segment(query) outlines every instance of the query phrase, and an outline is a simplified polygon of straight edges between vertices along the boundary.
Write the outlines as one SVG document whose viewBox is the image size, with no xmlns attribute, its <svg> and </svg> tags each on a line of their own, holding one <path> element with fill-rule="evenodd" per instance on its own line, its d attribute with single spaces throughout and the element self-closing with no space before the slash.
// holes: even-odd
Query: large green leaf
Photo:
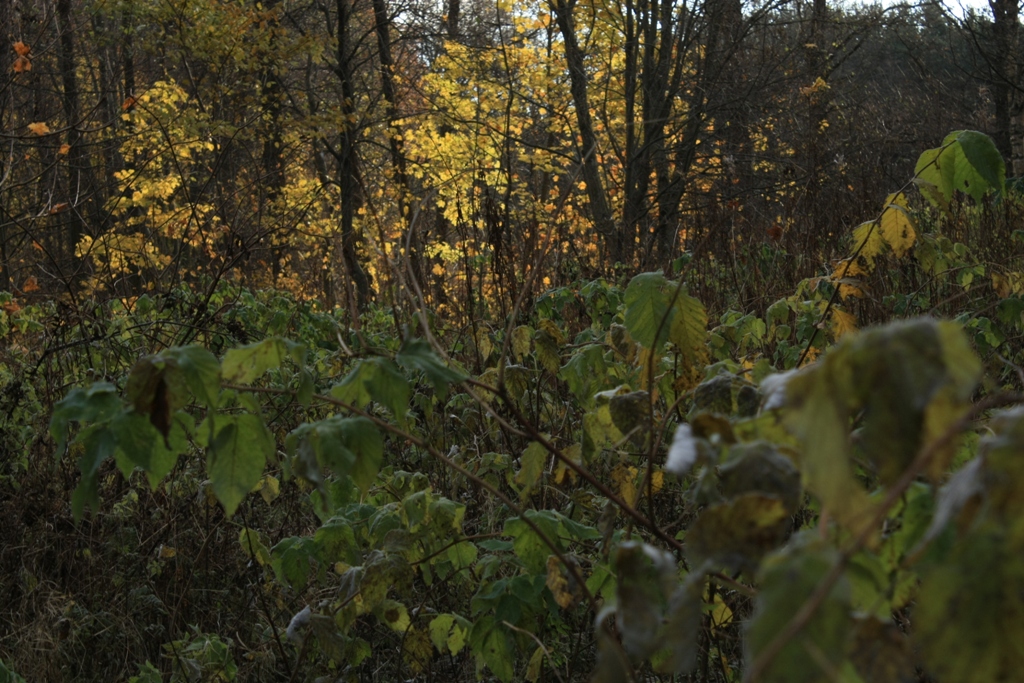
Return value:
<svg viewBox="0 0 1024 683">
<path fill-rule="evenodd" d="M 1001 528 L 991 524 L 975 531 L 959 542 L 951 557 L 925 575 L 914 612 L 915 640 L 923 652 L 926 668 L 940 680 L 955 683 L 976 683 L 1017 680 L 1024 665 L 1024 599 L 1024 547 Z"/>
<path fill-rule="evenodd" d="M 822 542 L 804 536 L 795 538 L 788 546 L 765 559 L 760 578 L 755 610 L 745 634 L 744 646 L 748 667 L 785 628 L 839 558 L 835 550 L 824 546 Z M 851 625 L 849 614 L 850 588 L 844 576 L 833 587 L 801 631 L 782 648 L 759 680 L 765 683 L 823 683 L 834 680 L 834 672 L 840 669 L 845 656 Z"/>
<path fill-rule="evenodd" d="M 624 295 L 625 310 L 624 319 L 625 325 L 631 336 L 643 346 L 649 349 L 660 347 L 668 338 L 672 323 L 672 310 L 670 306 L 669 283 L 661 273 L 653 272 L 638 275 L 631 280 Z"/>
<path fill-rule="evenodd" d="M 319 483 L 320 468 L 329 467 L 337 474 L 350 476 L 363 492 L 367 491 L 377 475 L 383 460 L 383 438 L 378 428 L 368 418 L 333 416 L 318 422 L 301 425 L 290 433 L 285 442 L 288 452 L 300 459 L 306 469 L 297 473 L 315 484 Z"/>
<path fill-rule="evenodd" d="M 274 453 L 274 441 L 260 417 L 247 413 L 220 416 L 217 421 L 218 429 L 209 447 L 208 473 L 213 491 L 229 517 L 233 514 L 244 497 L 254 488 L 261 478 L 266 462 Z"/>
</svg>

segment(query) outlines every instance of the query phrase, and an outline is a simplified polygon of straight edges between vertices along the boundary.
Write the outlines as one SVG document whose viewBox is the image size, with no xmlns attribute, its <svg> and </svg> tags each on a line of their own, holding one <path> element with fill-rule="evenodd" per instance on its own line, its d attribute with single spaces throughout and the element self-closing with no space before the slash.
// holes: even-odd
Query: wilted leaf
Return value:
<svg viewBox="0 0 1024 683">
<path fill-rule="evenodd" d="M 47 123 L 43 122 L 35 122 L 28 124 L 28 128 L 31 133 L 38 136 L 46 135 L 50 133 L 51 131 Z"/>
</svg>

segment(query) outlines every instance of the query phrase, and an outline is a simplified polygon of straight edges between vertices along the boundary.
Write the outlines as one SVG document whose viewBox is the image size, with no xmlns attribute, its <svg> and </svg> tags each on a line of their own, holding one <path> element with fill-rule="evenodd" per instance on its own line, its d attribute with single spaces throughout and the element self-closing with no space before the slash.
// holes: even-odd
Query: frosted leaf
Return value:
<svg viewBox="0 0 1024 683">
<path fill-rule="evenodd" d="M 286 631 L 286 636 L 288 640 L 296 644 L 301 643 L 304 637 L 303 632 L 310 622 L 312 617 L 312 613 L 311 609 L 308 605 L 292 617 Z"/>
<path fill-rule="evenodd" d="M 696 462 L 698 457 L 697 442 L 693 435 L 689 424 L 683 423 L 678 426 L 669 449 L 665 466 L 665 470 L 678 476 L 685 476 Z"/>
<path fill-rule="evenodd" d="M 760 390 L 763 396 L 763 410 L 771 410 L 781 408 L 786 404 L 786 390 L 789 382 L 798 370 L 792 370 L 767 376 L 761 380 Z"/>
</svg>

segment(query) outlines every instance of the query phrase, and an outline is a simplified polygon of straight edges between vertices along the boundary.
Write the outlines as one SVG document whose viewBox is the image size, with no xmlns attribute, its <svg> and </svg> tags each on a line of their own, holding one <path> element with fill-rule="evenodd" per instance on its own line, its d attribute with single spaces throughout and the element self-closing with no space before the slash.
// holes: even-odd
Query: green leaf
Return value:
<svg viewBox="0 0 1024 683">
<path fill-rule="evenodd" d="M 795 514 L 802 503 L 802 494 L 799 471 L 790 459 L 780 453 L 774 444 L 764 441 L 756 441 L 731 446 L 726 461 L 719 467 L 719 485 L 723 495 L 728 498 L 733 498 L 748 492 L 757 492 L 772 495 L 780 499 L 789 514 Z"/>
<path fill-rule="evenodd" d="M 407 381 L 398 368 L 390 359 L 375 357 L 360 361 L 352 371 L 341 382 L 332 388 L 331 393 L 333 397 L 354 405 L 359 408 L 363 408 L 372 400 L 385 406 L 391 411 L 400 424 L 404 424 L 406 413 L 410 407 L 411 390 Z"/>
<path fill-rule="evenodd" d="M 313 538 L 288 537 L 278 542 L 271 551 L 271 565 L 278 580 L 299 591 L 303 590 L 307 584 L 312 571 L 312 564 L 316 557 L 317 547 Z"/>
<path fill-rule="evenodd" d="M 416 339 L 407 339 L 403 344 L 396 357 L 396 361 L 402 366 L 410 370 L 417 370 L 422 371 L 435 390 L 442 398 L 446 396 L 450 385 L 457 384 L 466 379 L 467 375 L 444 364 L 426 340 Z"/>
<path fill-rule="evenodd" d="M 672 323 L 672 310 L 670 306 L 670 296 L 666 291 L 670 285 L 661 273 L 654 272 L 641 274 L 634 277 L 627 287 L 624 297 L 625 308 L 624 323 L 630 335 L 643 346 L 649 349 L 659 348 L 668 338 Z"/>
<path fill-rule="evenodd" d="M 116 440 L 113 432 L 102 425 L 94 425 L 83 429 L 75 441 L 83 446 L 83 453 L 79 460 L 79 468 L 81 472 L 81 480 L 72 495 L 72 512 L 76 523 L 81 521 L 86 507 L 90 507 L 95 511 L 99 511 L 98 470 L 103 461 L 112 456 L 116 447 Z"/>
<path fill-rule="evenodd" d="M 225 354 L 222 366 L 222 374 L 224 381 L 231 383 L 250 384 L 268 370 L 278 368 L 286 357 L 291 353 L 288 343 L 280 338 L 274 337 L 259 342 L 230 350 Z"/>
<path fill-rule="evenodd" d="M 969 195 L 978 202 L 987 192 L 994 191 L 1000 195 L 1004 192 L 1005 178 L 1005 165 L 994 144 L 988 136 L 975 131 L 956 131 L 946 137 L 942 147 L 926 151 L 920 156 L 915 168 L 915 175 L 922 192 L 930 201 L 946 211 L 955 191 L 959 190 Z"/>
<path fill-rule="evenodd" d="M 641 543 L 624 541 L 619 547 L 615 557 L 615 570 L 617 578 L 617 624 L 622 637 L 622 644 L 627 653 L 636 658 L 645 659 L 658 649 L 658 635 L 669 598 L 676 582 L 677 573 L 676 562 L 669 553 Z"/>
<path fill-rule="evenodd" d="M 107 420 L 122 409 L 122 402 L 115 387 L 106 381 L 92 384 L 87 390 L 76 386 L 63 400 L 54 405 L 49 427 L 50 435 L 57 444 L 55 456 L 58 460 L 63 457 L 68 435 L 67 432 L 69 424 L 74 421 L 85 423 L 92 423 Z"/>
<path fill-rule="evenodd" d="M 592 406 L 594 401 L 593 397 L 596 392 L 604 389 L 607 381 L 608 369 L 604 356 L 604 347 L 596 344 L 589 344 L 576 351 L 559 371 L 558 377 L 566 381 L 569 385 L 570 390 L 584 406 Z"/>
<path fill-rule="evenodd" d="M 318 556 L 324 563 L 331 564 L 342 562 L 354 566 L 360 564 L 360 547 L 350 523 L 343 518 L 335 517 L 324 524 L 315 532 L 314 539 L 319 550 Z"/>
<path fill-rule="evenodd" d="M 344 418 L 339 416 L 333 416 L 322 421 L 301 425 L 289 434 L 285 443 L 288 452 L 297 456 L 304 466 L 304 472 L 314 477 L 320 477 L 319 472 L 312 466 L 329 467 L 338 474 L 349 476 L 365 494 L 375 479 L 383 460 L 383 438 L 379 430 L 373 422 L 363 417 Z M 304 473 L 296 472 L 309 479 Z"/>
<path fill-rule="evenodd" d="M 958 543 L 951 557 L 925 574 L 915 609 L 915 640 L 922 652 L 926 669 L 940 680 L 970 683 L 1018 679 L 1022 664 L 1020 644 L 1024 641 L 1024 564 L 1021 560 L 1024 547 L 998 526 L 990 524 L 973 532 Z"/>
<path fill-rule="evenodd" d="M 994 142 L 990 137 L 977 131 L 966 130 L 958 133 L 957 140 L 962 150 L 963 155 L 973 172 L 985 180 L 987 186 L 980 190 L 982 194 L 990 189 L 1001 195 L 1004 191 L 1005 179 L 1005 163 Z"/>
<path fill-rule="evenodd" d="M 159 357 L 175 364 L 182 373 L 189 388 L 202 405 L 209 407 L 216 407 L 221 383 L 221 368 L 220 363 L 212 353 L 203 347 L 193 345 L 168 349 L 162 352 Z"/>
<path fill-rule="evenodd" d="M 239 534 L 239 544 L 244 554 L 248 557 L 255 560 L 261 566 L 266 566 L 272 564 L 272 559 L 270 551 L 264 543 L 259 533 L 247 527 L 243 527 Z"/>
<path fill-rule="evenodd" d="M 481 671 L 486 667 L 504 683 L 512 680 L 514 672 L 512 652 L 507 636 L 503 627 L 499 625 L 493 617 L 483 616 L 474 623 L 469 638 L 471 649 L 476 657 L 478 678 Z"/>
<path fill-rule="evenodd" d="M 530 574 L 544 574 L 546 570 L 546 559 L 553 551 L 544 541 L 526 522 L 519 518 L 509 518 L 504 525 L 503 533 L 513 539 L 513 547 L 516 554 L 523 562 Z M 555 544 L 560 553 L 563 549 L 560 539 L 561 525 L 553 513 L 546 511 L 536 511 L 528 510 L 523 513 Z"/>
<path fill-rule="evenodd" d="M 135 467 L 141 468 L 147 475 L 151 486 L 154 490 L 159 483 L 173 468 L 179 455 L 188 449 L 188 427 L 194 427 L 191 416 L 179 410 L 173 417 L 166 438 L 158 432 L 149 419 L 134 412 L 122 413 L 111 421 L 110 428 L 116 436 L 118 448 L 116 455 L 117 464 L 124 477 L 128 479 Z"/>
<path fill-rule="evenodd" d="M 429 632 L 431 640 L 438 652 L 443 653 L 447 652 L 454 656 L 462 650 L 466 643 L 470 626 L 467 621 L 453 614 L 441 614 L 430 621 Z"/>
<path fill-rule="evenodd" d="M 242 500 L 259 482 L 268 458 L 273 457 L 275 445 L 272 437 L 260 417 L 252 414 L 245 413 L 218 417 L 218 430 L 209 448 L 208 471 L 213 491 L 230 518 Z"/>
<path fill-rule="evenodd" d="M 520 501 L 527 500 L 540 480 L 547 460 L 547 451 L 539 442 L 531 442 L 525 450 L 520 459 L 521 467 L 515 478 L 516 483 L 520 485 Z"/>
<path fill-rule="evenodd" d="M 783 630 L 839 559 L 837 551 L 810 537 L 798 537 L 785 548 L 766 558 L 761 572 L 755 610 L 746 631 L 744 646 L 748 666 Z M 805 627 L 781 649 L 760 680 L 766 683 L 823 683 L 834 680 L 831 674 L 839 669 L 844 659 L 850 626 L 849 611 L 849 585 L 844 575 L 832 588 Z"/>
<path fill-rule="evenodd" d="M 679 292 L 673 307 L 673 314 L 668 338 L 678 349 L 684 362 L 692 366 L 702 367 L 708 360 L 707 331 L 707 315 L 704 305 L 697 299 L 688 295 L 684 290 Z"/>
</svg>

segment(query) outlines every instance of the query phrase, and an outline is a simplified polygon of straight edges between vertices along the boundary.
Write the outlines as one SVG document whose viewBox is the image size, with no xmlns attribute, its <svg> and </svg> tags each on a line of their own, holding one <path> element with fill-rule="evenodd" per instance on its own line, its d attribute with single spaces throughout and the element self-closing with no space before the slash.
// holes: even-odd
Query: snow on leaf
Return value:
<svg viewBox="0 0 1024 683">
<path fill-rule="evenodd" d="M 677 428 L 670 447 L 665 465 L 665 470 L 678 476 L 683 476 L 688 473 L 698 459 L 697 443 L 690 425 L 682 422 Z"/>
</svg>

